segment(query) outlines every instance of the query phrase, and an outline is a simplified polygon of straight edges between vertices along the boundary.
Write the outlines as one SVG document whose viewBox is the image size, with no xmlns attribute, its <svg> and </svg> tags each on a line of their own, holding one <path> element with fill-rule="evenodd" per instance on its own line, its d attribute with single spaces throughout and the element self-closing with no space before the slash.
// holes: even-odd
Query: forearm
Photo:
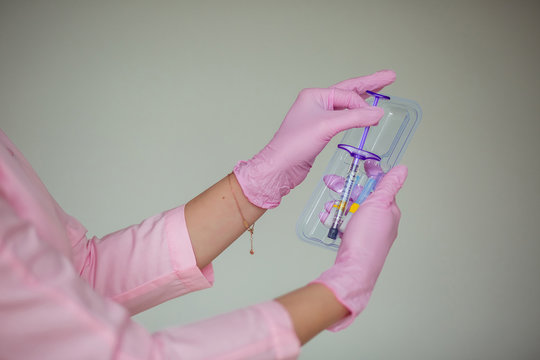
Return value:
<svg viewBox="0 0 540 360">
<path fill-rule="evenodd" d="M 252 204 L 245 196 L 234 175 L 227 176 L 187 203 L 185 207 L 185 217 L 188 230 L 198 267 L 202 269 L 220 254 L 246 230 L 242 216 L 250 226 L 267 211 Z"/>
<path fill-rule="evenodd" d="M 347 316 L 349 312 L 336 298 L 332 292 L 325 285 L 313 283 L 298 289 L 276 299 L 287 311 L 291 318 L 296 334 L 302 345 L 322 331 Z"/>
</svg>

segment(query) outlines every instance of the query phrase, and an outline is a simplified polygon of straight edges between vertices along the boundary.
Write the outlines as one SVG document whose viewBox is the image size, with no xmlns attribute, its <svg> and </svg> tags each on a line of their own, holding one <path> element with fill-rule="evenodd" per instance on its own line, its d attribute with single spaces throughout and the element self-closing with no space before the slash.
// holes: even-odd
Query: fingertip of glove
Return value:
<svg viewBox="0 0 540 360">
<path fill-rule="evenodd" d="M 390 69 L 384 69 L 382 70 L 378 71 L 374 74 L 377 74 L 382 77 L 389 80 L 390 81 L 395 81 L 396 77 L 396 72 Z"/>
<path fill-rule="evenodd" d="M 382 109 L 383 108 L 370 106 L 371 107 L 365 108 L 368 112 L 375 123 L 379 123 L 378 122 L 384 115 L 384 110 Z"/>
<path fill-rule="evenodd" d="M 369 109 L 373 112 L 381 116 L 384 115 L 384 109 L 380 107 L 374 106 L 370 106 Z"/>
<path fill-rule="evenodd" d="M 396 173 L 395 174 L 397 178 L 397 180 L 400 186 L 401 187 L 404 183 L 408 175 L 408 170 L 407 166 L 403 165 L 399 165 L 395 167 L 391 170 Z"/>
<path fill-rule="evenodd" d="M 387 69 L 383 70 L 381 70 L 376 72 L 372 75 L 381 86 L 386 86 L 393 83 L 396 79 L 396 74 L 393 70 Z"/>
<path fill-rule="evenodd" d="M 361 111 L 365 113 L 366 113 L 372 117 L 379 119 L 384 115 L 384 110 L 381 108 L 379 107 L 370 106 L 366 107 L 360 108 Z"/>
<path fill-rule="evenodd" d="M 386 86 L 391 84 L 395 81 L 396 77 L 396 73 L 392 70 L 382 70 L 374 73 L 363 78 L 362 83 L 357 86 L 355 90 L 360 94 L 364 94 L 366 90 L 378 91 Z"/>
<path fill-rule="evenodd" d="M 407 177 L 408 173 L 408 168 L 403 165 L 398 165 L 390 170 L 383 178 L 380 184 L 376 189 L 385 189 L 391 193 L 396 194 L 402 187 Z"/>
</svg>

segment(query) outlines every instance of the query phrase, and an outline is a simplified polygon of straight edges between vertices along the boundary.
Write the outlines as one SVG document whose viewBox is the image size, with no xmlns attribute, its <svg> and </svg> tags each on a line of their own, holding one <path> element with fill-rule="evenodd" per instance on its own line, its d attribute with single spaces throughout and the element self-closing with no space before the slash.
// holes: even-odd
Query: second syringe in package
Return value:
<svg viewBox="0 0 540 360">
<path fill-rule="evenodd" d="M 367 91 L 371 96 L 367 101 L 372 106 L 378 106 L 384 110 L 384 114 L 377 126 L 362 128 L 357 128 L 346 131 L 343 138 L 325 171 L 323 177 L 314 191 L 297 223 L 297 234 L 303 240 L 332 249 L 338 249 L 340 242 L 340 237 L 350 217 L 375 188 L 382 177 L 393 167 L 399 163 L 421 118 L 422 113 L 419 105 L 414 101 Z"/>
</svg>

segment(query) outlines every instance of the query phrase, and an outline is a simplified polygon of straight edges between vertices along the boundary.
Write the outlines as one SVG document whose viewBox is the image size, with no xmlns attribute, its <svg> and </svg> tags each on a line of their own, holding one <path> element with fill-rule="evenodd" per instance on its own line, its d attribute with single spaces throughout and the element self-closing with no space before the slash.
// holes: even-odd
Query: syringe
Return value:
<svg viewBox="0 0 540 360">
<path fill-rule="evenodd" d="M 352 191 L 356 182 L 361 162 L 361 160 L 365 160 L 372 159 L 377 161 L 381 160 L 379 156 L 373 153 L 363 150 L 370 128 L 369 126 L 364 129 L 360 143 L 357 148 L 353 146 L 345 144 L 339 144 L 338 148 L 345 150 L 350 154 L 353 159 L 346 178 L 345 185 L 342 192 L 341 200 L 335 205 L 337 208 L 332 225 L 328 233 L 328 238 L 335 240 L 339 233 L 339 229 L 345 216 Z M 374 97 L 372 106 L 377 106 L 380 98 L 385 99 L 389 101 L 390 97 L 370 91 L 365 91 Z"/>
</svg>

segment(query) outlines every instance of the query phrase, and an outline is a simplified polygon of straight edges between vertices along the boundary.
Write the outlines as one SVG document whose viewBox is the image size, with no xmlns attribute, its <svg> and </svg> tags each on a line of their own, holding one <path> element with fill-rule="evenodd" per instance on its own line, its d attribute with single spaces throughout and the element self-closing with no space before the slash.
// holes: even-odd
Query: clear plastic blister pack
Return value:
<svg viewBox="0 0 540 360">
<path fill-rule="evenodd" d="M 331 249 L 337 250 L 341 241 L 340 238 L 348 221 L 352 215 L 375 188 L 382 177 L 393 167 L 399 163 L 421 119 L 421 107 L 414 101 L 372 92 L 368 92 L 371 96 L 366 102 L 384 109 L 384 115 L 377 126 L 366 128 L 351 129 L 345 132 L 344 136 L 316 188 L 308 201 L 304 210 L 297 223 L 297 234 L 302 240 Z"/>
</svg>

